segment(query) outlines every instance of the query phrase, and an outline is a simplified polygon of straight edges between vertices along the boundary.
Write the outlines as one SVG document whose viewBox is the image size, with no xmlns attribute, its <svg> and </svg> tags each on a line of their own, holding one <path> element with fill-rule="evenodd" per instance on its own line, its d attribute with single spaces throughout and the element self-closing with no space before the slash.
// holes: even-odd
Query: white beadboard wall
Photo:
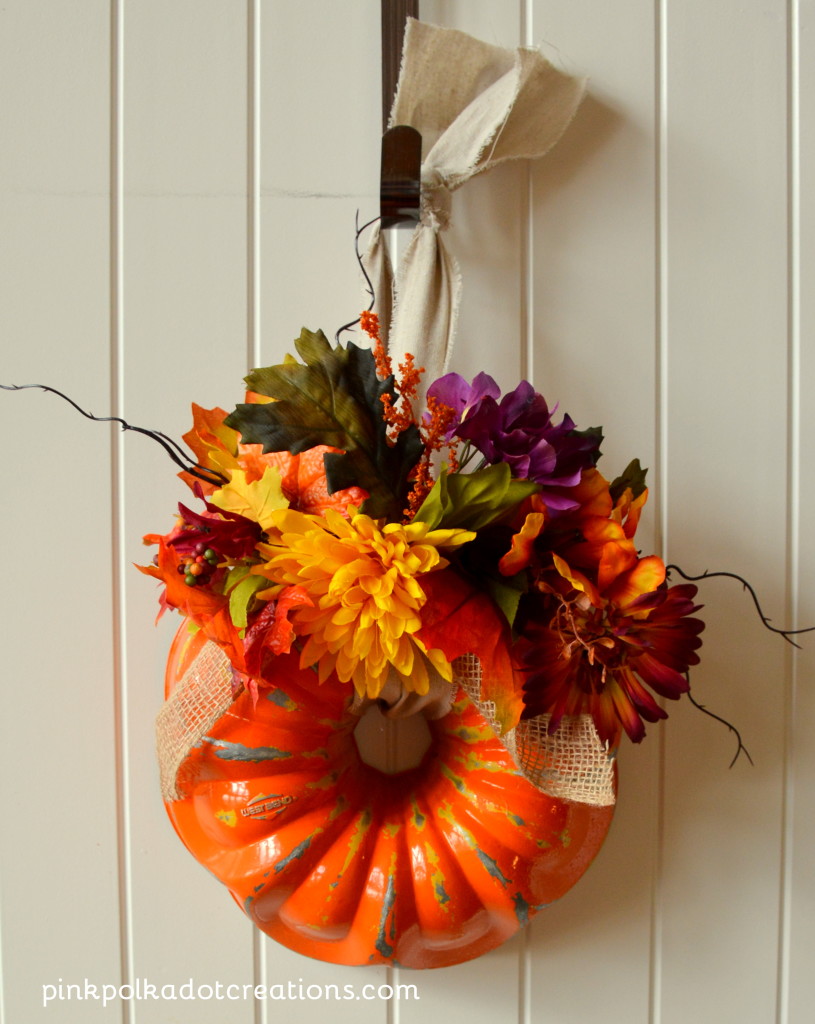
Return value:
<svg viewBox="0 0 815 1024">
<path fill-rule="evenodd" d="M 118 1022 L 122 1024 L 312 1024 L 327 1017 L 342 1024 L 481 1024 L 498 1019 L 527 1024 L 811 1024 L 815 1011 L 815 635 L 797 652 L 760 628 L 749 598 L 733 580 L 704 583 L 704 662 L 691 676 L 696 699 L 738 725 L 755 763 L 728 767 L 735 741 L 728 731 L 683 701 L 641 746 L 623 751 L 619 810 L 605 847 L 581 884 L 505 947 L 466 966 L 427 972 L 332 967 L 295 955 L 254 932 L 225 892 L 182 848 L 163 814 L 153 753 L 153 727 L 172 622 L 154 627 L 156 589 L 131 567 L 146 557 L 141 534 L 167 527 L 183 489 L 161 451 L 144 438 L 86 421 L 52 395 L 2 392 L 0 398 L 5 473 L 2 494 L 3 741 L 0 750 L 0 1021 L 5 1024 Z M 540 165 L 507 167 L 472 182 L 456 195 L 450 242 L 462 265 L 466 290 L 454 366 L 467 376 L 485 368 L 509 388 L 524 374 L 582 425 L 605 425 L 604 469 L 612 476 L 635 454 L 651 469 L 652 497 L 641 542 L 692 572 L 729 568 L 753 581 L 774 624 L 815 625 L 815 300 L 815 1 L 805 0 L 421 0 L 421 17 L 503 45 L 536 44 L 558 65 L 591 78 L 588 98 L 562 144 Z M 189 426 L 189 403 L 232 405 L 248 365 L 279 361 L 303 324 L 331 333 L 361 306 L 352 242 L 354 214 L 376 214 L 380 117 L 379 4 L 374 0 L 6 0 L 0 7 L 0 382 L 51 384 L 98 415 L 110 412 L 179 437 Z M 419 1001 L 227 1001 L 43 1002 L 44 984 L 181 984 L 416 983 Z"/>
</svg>

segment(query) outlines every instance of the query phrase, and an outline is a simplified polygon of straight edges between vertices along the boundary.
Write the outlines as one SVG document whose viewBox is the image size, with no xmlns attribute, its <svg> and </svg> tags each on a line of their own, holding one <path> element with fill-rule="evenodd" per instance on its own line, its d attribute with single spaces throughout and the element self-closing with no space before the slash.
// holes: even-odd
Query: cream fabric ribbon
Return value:
<svg viewBox="0 0 815 1024">
<path fill-rule="evenodd" d="M 419 713 L 429 720 L 444 718 L 450 711 L 458 686 L 455 679 L 448 683 L 429 662 L 427 668 L 429 679 L 428 691 L 424 694 L 406 690 L 397 673 L 391 668 L 387 681 L 376 699 L 355 696 L 350 711 L 361 716 L 372 706 L 377 706 L 385 718 L 396 719 L 405 718 Z"/>
<path fill-rule="evenodd" d="M 450 222 L 451 193 L 471 178 L 509 160 L 540 158 L 553 147 L 573 118 L 585 90 L 585 79 L 571 77 L 553 67 L 536 49 L 520 48 L 513 51 L 487 44 L 461 32 L 408 19 L 400 76 L 389 125 L 408 124 L 421 132 L 426 152 L 422 164 L 421 219 L 409 242 L 395 281 L 386 246 L 378 227 L 373 232 L 365 262 L 375 290 L 384 340 L 395 367 L 408 351 L 416 357 L 416 365 L 425 367 L 425 387 L 445 371 L 452 351 L 462 284 L 457 263 L 446 247 L 441 234 Z"/>
</svg>

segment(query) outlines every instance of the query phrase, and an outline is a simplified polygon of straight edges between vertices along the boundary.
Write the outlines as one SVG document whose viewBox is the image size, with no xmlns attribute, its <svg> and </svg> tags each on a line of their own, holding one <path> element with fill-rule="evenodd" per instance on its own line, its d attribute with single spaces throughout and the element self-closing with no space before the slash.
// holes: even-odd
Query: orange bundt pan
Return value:
<svg viewBox="0 0 815 1024">
<path fill-rule="evenodd" d="M 187 795 L 165 805 L 176 831 L 193 856 L 226 885 L 239 905 L 261 930 L 288 948 L 318 960 L 347 965 L 390 964 L 416 968 L 449 966 L 482 955 L 508 939 L 537 912 L 564 894 L 582 876 L 604 841 L 614 810 L 558 800 L 541 793 L 519 773 L 502 743 L 464 691 L 460 689 L 447 717 L 428 723 L 433 741 L 418 768 L 388 776 L 362 762 L 352 733 L 360 719 L 348 711 L 348 687 L 329 681 L 317 688 L 313 671 L 301 670 L 292 654 L 285 689 L 262 689 L 255 708 L 249 695 L 240 695 L 186 759 L 179 774 L 179 789 Z M 191 637 L 184 624 L 176 637 L 167 665 L 167 689 L 170 693 L 205 642 L 202 632 Z"/>
</svg>

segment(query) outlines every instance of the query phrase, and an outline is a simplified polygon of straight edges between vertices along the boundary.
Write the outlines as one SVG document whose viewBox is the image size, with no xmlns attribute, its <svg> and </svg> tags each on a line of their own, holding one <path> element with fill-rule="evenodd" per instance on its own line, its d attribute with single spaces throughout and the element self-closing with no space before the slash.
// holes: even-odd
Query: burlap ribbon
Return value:
<svg viewBox="0 0 815 1024">
<path fill-rule="evenodd" d="M 407 124 L 417 129 L 423 136 L 421 216 L 395 278 L 380 231 L 374 228 L 365 263 L 375 289 L 384 339 L 395 365 L 410 351 L 425 370 L 424 381 L 431 382 L 445 371 L 452 350 L 462 286 L 457 263 L 443 242 L 443 232 L 450 222 L 451 194 L 471 178 L 509 160 L 540 158 L 554 146 L 572 119 L 585 91 L 585 80 L 572 77 L 554 68 L 536 49 L 519 48 L 513 51 L 490 45 L 462 33 L 408 19 L 401 71 L 389 124 Z"/>
<path fill-rule="evenodd" d="M 615 763 L 597 734 L 590 716 L 565 717 L 553 735 L 548 733 L 549 715 L 523 722 L 500 738 L 523 776 L 544 793 L 556 798 L 607 807 L 615 803 Z M 174 801 L 188 796 L 187 759 L 191 750 L 201 745 L 208 733 L 232 703 L 232 668 L 226 653 L 211 641 L 205 644 L 161 708 L 157 720 L 157 745 L 163 799 Z M 481 667 L 477 658 L 469 654 L 453 662 L 454 677 L 452 685 L 438 678 L 425 698 L 390 686 L 380 695 L 388 718 L 420 713 L 431 719 L 444 717 L 461 686 L 493 729 L 498 733 L 495 704 L 481 700 Z M 372 702 L 367 699 L 352 701 L 349 693 L 349 712 L 361 716 Z"/>
</svg>

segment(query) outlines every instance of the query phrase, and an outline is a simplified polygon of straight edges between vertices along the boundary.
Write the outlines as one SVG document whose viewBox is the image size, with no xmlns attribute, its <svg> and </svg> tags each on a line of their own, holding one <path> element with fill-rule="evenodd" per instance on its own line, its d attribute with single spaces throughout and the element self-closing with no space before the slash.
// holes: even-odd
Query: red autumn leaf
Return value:
<svg viewBox="0 0 815 1024">
<path fill-rule="evenodd" d="M 191 553 L 202 540 L 220 555 L 229 558 L 247 558 L 254 554 L 255 546 L 261 538 L 262 532 L 260 525 L 247 517 L 226 509 L 222 509 L 206 501 L 206 513 L 199 514 L 179 503 L 178 507 L 180 515 L 188 526 L 167 541 L 181 553 Z"/>
<path fill-rule="evenodd" d="M 291 609 L 305 604 L 312 605 L 312 601 L 304 589 L 298 586 L 288 586 L 283 589 L 277 599 L 266 604 L 246 632 L 244 642 L 248 671 L 254 676 L 262 676 L 263 656 L 266 651 L 275 656 L 289 653 L 295 636 L 293 625 L 287 615 Z"/>
<path fill-rule="evenodd" d="M 150 535 L 144 539 L 149 543 L 158 543 L 156 563 L 146 566 L 136 566 L 140 571 L 164 583 L 165 587 L 160 599 L 159 617 L 167 608 L 176 609 L 183 615 L 188 617 L 204 631 L 205 635 L 225 651 L 234 667 L 241 671 L 245 669 L 243 643 L 230 617 L 228 598 L 214 592 L 208 587 L 188 586 L 184 581 L 184 576 L 177 571 L 182 557 L 164 536 Z"/>
<path fill-rule="evenodd" d="M 524 707 L 521 681 L 516 674 L 510 653 L 511 633 L 505 619 L 489 596 L 464 579 L 452 569 L 424 575 L 419 581 L 427 599 L 421 611 L 422 626 L 417 635 L 428 649 L 439 648 L 450 661 L 467 653 L 477 656 L 482 669 L 481 700 L 494 702 L 501 731 L 505 732 L 517 725 Z"/>
</svg>

